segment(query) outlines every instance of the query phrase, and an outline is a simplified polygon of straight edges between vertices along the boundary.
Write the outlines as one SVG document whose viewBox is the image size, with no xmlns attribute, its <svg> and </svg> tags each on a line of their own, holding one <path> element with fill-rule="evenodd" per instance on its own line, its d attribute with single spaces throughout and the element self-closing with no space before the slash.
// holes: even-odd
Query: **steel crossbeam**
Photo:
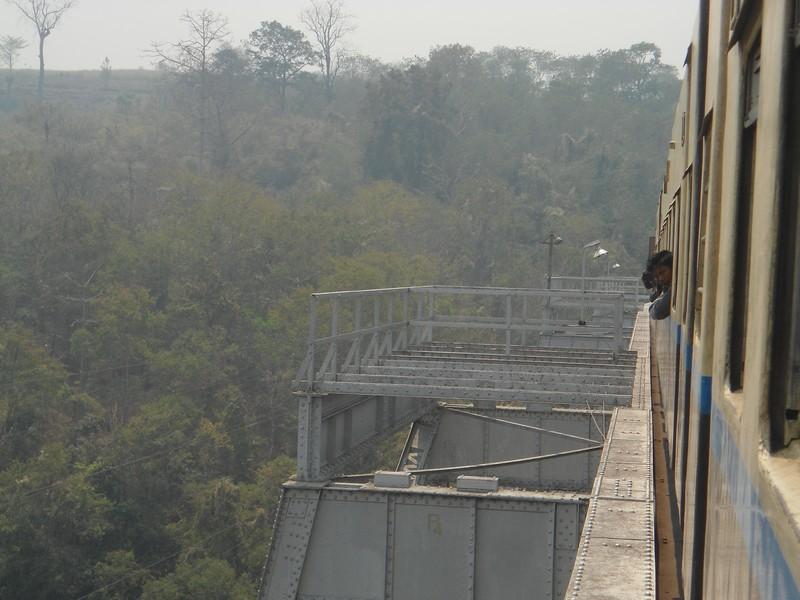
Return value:
<svg viewBox="0 0 800 600">
<path fill-rule="evenodd" d="M 401 375 L 380 372 L 365 374 L 341 374 L 336 381 L 344 383 L 368 383 L 398 385 L 413 384 L 436 385 L 455 385 L 479 388 L 486 387 L 535 391 L 553 391 L 569 393 L 618 395 L 630 398 L 631 384 L 619 386 L 579 384 L 546 384 L 524 378 L 508 377 L 486 377 L 475 371 L 472 376 L 464 376 L 463 372 L 455 376 L 440 375 L 434 376 L 427 376 L 417 373 L 409 375 Z M 327 384 L 322 384 L 324 389 Z"/>
<path fill-rule="evenodd" d="M 391 364 L 399 366 L 430 366 L 435 364 L 437 368 L 465 368 L 463 367 L 494 369 L 501 367 L 511 369 L 516 368 L 528 371 L 534 370 L 538 372 L 557 373 L 566 373 L 586 375 L 596 374 L 601 372 L 608 375 L 633 375 L 634 367 L 626 365 L 601 365 L 595 364 L 575 365 L 566 361 L 554 363 L 510 359 L 504 360 L 499 357 L 495 359 L 487 358 L 483 359 L 467 357 L 457 360 L 446 357 L 429 357 L 425 358 L 413 357 L 396 357 L 390 360 L 383 360 L 382 364 Z"/>
<path fill-rule="evenodd" d="M 415 367 L 397 366 L 390 364 L 365 366 L 360 369 L 352 369 L 343 374 L 354 373 L 381 375 L 388 375 L 430 377 L 444 378 L 451 377 L 459 377 L 503 380 L 507 379 L 525 381 L 545 385 L 568 386 L 563 388 L 566 391 L 572 391 L 572 386 L 589 386 L 590 391 L 596 391 L 593 387 L 625 388 L 630 390 L 631 380 L 629 376 L 617 376 L 601 374 L 584 375 L 568 373 L 556 373 L 532 371 L 525 369 L 483 369 L 475 368 L 471 365 L 466 365 L 462 368 L 438 368 L 434 366 Z"/>
<path fill-rule="evenodd" d="M 564 392 L 543 390 L 516 389 L 496 387 L 474 387 L 455 385 L 433 385 L 422 383 L 394 384 L 389 383 L 326 381 L 318 385 L 317 392 L 323 394 L 382 396 L 423 399 L 463 399 L 496 402 L 542 403 L 569 406 L 581 406 L 588 401 L 595 407 L 604 405 L 613 406 L 630 404 L 630 394 L 589 394 L 577 392 Z"/>
</svg>

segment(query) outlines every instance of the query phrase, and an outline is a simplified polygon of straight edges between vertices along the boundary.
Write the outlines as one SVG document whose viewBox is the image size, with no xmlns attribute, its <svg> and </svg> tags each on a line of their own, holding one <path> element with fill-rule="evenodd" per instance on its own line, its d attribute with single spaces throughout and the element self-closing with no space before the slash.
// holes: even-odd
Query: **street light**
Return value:
<svg viewBox="0 0 800 600">
<path fill-rule="evenodd" d="M 615 271 L 620 268 L 622 266 L 618 263 L 614 263 L 613 265 L 609 266 L 607 264 L 607 276 L 609 276 L 611 271 Z"/>
<path fill-rule="evenodd" d="M 583 293 L 581 301 L 581 315 L 580 322 L 585 324 L 585 297 L 586 287 L 585 283 L 586 271 L 586 260 L 587 250 L 600 246 L 600 240 L 596 240 L 584 245 L 582 251 L 581 289 Z"/>
<path fill-rule="evenodd" d="M 560 245 L 563 241 L 563 239 L 551 232 L 546 239 L 540 242 L 542 244 L 548 245 L 548 259 L 547 282 L 547 290 L 551 289 L 552 275 L 552 270 L 553 248 L 556 245 Z"/>
<path fill-rule="evenodd" d="M 599 259 L 603 257 L 605 257 L 607 265 L 607 271 L 608 269 L 608 265 L 610 257 L 610 255 L 608 251 L 602 248 L 598 248 L 594 254 L 593 255 L 593 259 Z"/>
<path fill-rule="evenodd" d="M 547 289 L 550 290 L 552 286 L 553 247 L 561 244 L 564 240 L 559 236 L 557 236 L 551 231 L 547 238 L 539 243 L 548 245 L 548 259 L 547 282 Z M 550 320 L 550 312 L 551 298 L 548 294 L 546 301 L 546 306 L 545 315 L 547 320 Z"/>
</svg>

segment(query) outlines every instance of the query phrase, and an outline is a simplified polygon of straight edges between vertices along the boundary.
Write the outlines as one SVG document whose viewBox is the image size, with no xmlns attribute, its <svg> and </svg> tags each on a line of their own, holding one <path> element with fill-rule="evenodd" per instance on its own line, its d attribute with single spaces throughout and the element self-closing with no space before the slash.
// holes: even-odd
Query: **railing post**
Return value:
<svg viewBox="0 0 800 600">
<path fill-rule="evenodd" d="M 361 355 L 362 335 L 361 337 L 363 303 L 361 297 L 357 297 L 355 305 L 355 316 L 354 314 L 356 337 L 355 344 L 356 344 L 354 360 L 356 369 L 360 374 L 361 366 Z"/>
<path fill-rule="evenodd" d="M 523 348 L 527 346 L 527 327 L 528 305 L 528 296 L 523 294 L 522 319 L 522 324 L 523 324 L 521 336 L 521 343 Z"/>
<path fill-rule="evenodd" d="M 338 343 L 336 339 L 338 335 L 339 310 L 340 308 L 340 300 L 337 296 L 333 301 L 331 326 L 332 346 L 332 350 L 331 371 L 335 381 L 338 369 Z"/>
<path fill-rule="evenodd" d="M 417 319 L 418 323 L 415 327 L 415 331 L 417 340 L 417 344 L 421 344 L 425 341 L 423 338 L 427 329 L 422 329 L 421 323 L 424 318 L 424 296 L 420 293 L 417 297 Z"/>
<path fill-rule="evenodd" d="M 408 349 L 409 344 L 410 324 L 409 319 L 409 312 L 410 296 L 411 292 L 410 288 L 407 288 L 403 296 L 403 313 L 404 329 L 402 350 Z"/>
<path fill-rule="evenodd" d="M 380 356 L 380 339 L 378 329 L 380 322 L 380 297 L 375 295 L 373 302 L 373 340 L 375 341 L 374 348 L 374 358 L 377 362 Z"/>
<path fill-rule="evenodd" d="M 512 312 L 512 297 L 509 293 L 506 298 L 506 335 L 505 352 L 507 356 L 511 354 L 511 337 L 512 332 L 511 328 Z"/>
<path fill-rule="evenodd" d="M 394 296 L 390 293 L 388 300 L 387 334 L 388 346 L 388 354 L 391 355 L 393 350 L 393 341 L 394 311 Z"/>
<path fill-rule="evenodd" d="M 308 383 L 310 392 L 314 391 L 316 376 L 315 358 L 316 350 L 316 302 L 316 297 L 312 294 L 310 301 L 309 320 L 309 328 L 308 349 L 309 353 L 308 374 Z"/>
<path fill-rule="evenodd" d="M 433 342 L 433 331 L 434 329 L 433 322 L 435 319 L 435 296 L 433 292 L 429 292 L 429 315 L 428 315 L 430 323 L 427 328 L 426 339 L 427 342 Z"/>
<path fill-rule="evenodd" d="M 624 343 L 624 295 L 619 295 L 615 302 L 615 344 L 617 352 L 622 352 L 625 350 Z"/>
</svg>

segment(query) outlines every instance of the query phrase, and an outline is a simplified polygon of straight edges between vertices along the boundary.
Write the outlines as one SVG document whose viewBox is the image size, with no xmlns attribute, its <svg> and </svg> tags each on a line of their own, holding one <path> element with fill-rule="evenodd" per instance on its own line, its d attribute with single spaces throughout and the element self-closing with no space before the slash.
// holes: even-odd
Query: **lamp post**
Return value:
<svg viewBox="0 0 800 600">
<path fill-rule="evenodd" d="M 582 294 L 581 301 L 581 313 L 580 320 L 581 324 L 585 323 L 585 300 L 586 284 L 585 280 L 586 276 L 586 262 L 587 250 L 600 246 L 600 240 L 595 240 L 583 246 L 582 253 L 581 287 Z"/>
<path fill-rule="evenodd" d="M 539 243 L 548 245 L 548 259 L 547 282 L 547 288 L 549 291 L 552 287 L 553 252 L 554 246 L 559 245 L 564 241 L 560 236 L 557 236 L 551 231 L 547 238 Z M 551 317 L 550 307 L 551 305 L 551 298 L 548 294 L 546 301 L 545 318 L 549 321 Z"/>
<path fill-rule="evenodd" d="M 551 289 L 552 279 L 553 250 L 553 246 L 559 245 L 563 242 L 562 238 L 551 232 L 546 239 L 540 242 L 542 244 L 548 245 L 548 259 L 547 282 L 547 290 Z"/>
<path fill-rule="evenodd" d="M 613 263 L 615 264 L 609 266 L 609 264 L 607 264 L 607 276 L 610 276 L 611 271 L 615 271 L 620 268 L 622 266 L 618 263 Z"/>
</svg>

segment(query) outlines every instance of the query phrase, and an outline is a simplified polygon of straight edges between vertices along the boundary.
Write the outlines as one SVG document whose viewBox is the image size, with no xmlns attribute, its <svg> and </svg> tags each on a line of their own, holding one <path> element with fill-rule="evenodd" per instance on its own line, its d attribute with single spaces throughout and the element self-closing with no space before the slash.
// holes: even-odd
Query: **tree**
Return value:
<svg viewBox="0 0 800 600">
<path fill-rule="evenodd" d="M 199 150 L 201 162 L 205 163 L 208 133 L 208 105 L 210 93 L 210 76 L 215 49 L 226 40 L 229 35 L 227 19 L 207 9 L 196 12 L 186 12 L 180 19 L 188 27 L 189 35 L 187 39 L 168 44 L 154 43 L 151 48 L 150 53 L 160 65 L 172 69 L 186 76 L 188 83 L 198 89 L 198 117 L 200 129 Z"/>
<path fill-rule="evenodd" d="M 45 67 L 44 48 L 46 39 L 51 35 L 65 13 L 76 4 L 76 0 L 6 0 L 14 6 L 29 20 L 33 23 L 37 31 L 39 42 L 39 69 L 38 92 L 39 97 L 43 97 Z"/>
<path fill-rule="evenodd" d="M 28 45 L 22 38 L 10 36 L 6 36 L 0 39 L 0 57 L 8 68 L 8 73 L 6 78 L 8 91 L 10 92 L 13 84 L 13 70 L 20 52 Z"/>
<path fill-rule="evenodd" d="M 320 58 L 327 102 L 332 102 L 335 80 L 344 55 L 342 44 L 345 36 L 353 30 L 351 18 L 344 10 L 344 0 L 312 0 L 311 6 L 301 14 L 301 20 L 311 33 L 317 44 Z"/>
<path fill-rule="evenodd" d="M 251 47 L 248 51 L 252 58 L 257 73 L 268 80 L 277 83 L 281 110 L 285 110 L 287 89 L 292 80 L 307 66 L 313 63 L 318 56 L 303 33 L 276 21 L 262 22 L 260 28 L 250 34 Z"/>
<path fill-rule="evenodd" d="M 104 89 L 108 90 L 111 78 L 112 72 L 112 66 L 109 57 L 105 57 L 104 61 L 100 65 L 101 75 L 103 82 Z"/>
</svg>

